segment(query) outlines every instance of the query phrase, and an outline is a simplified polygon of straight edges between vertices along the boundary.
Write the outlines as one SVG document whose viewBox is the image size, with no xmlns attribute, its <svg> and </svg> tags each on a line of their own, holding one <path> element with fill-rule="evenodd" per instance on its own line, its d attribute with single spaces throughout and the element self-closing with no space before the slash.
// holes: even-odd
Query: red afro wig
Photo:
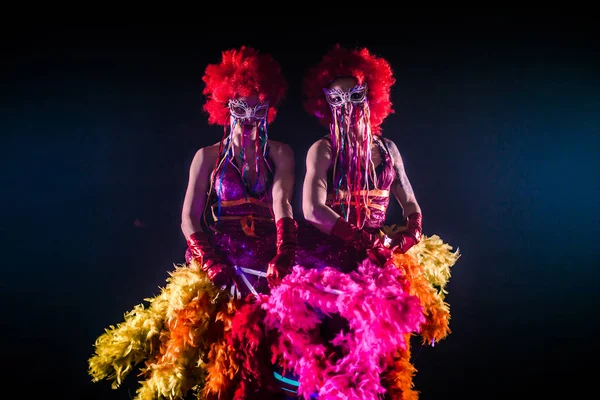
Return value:
<svg viewBox="0 0 600 400">
<path fill-rule="evenodd" d="M 380 126 L 386 117 L 393 112 L 390 96 L 391 87 L 395 84 L 392 67 L 385 59 L 372 55 L 368 49 L 352 50 L 344 49 L 337 43 L 322 59 L 318 65 L 310 69 L 304 80 L 303 89 L 305 100 L 304 104 L 306 111 L 315 116 L 324 124 L 328 126 L 331 121 L 331 111 L 324 94 L 323 89 L 329 87 L 330 83 L 338 77 L 346 77 L 351 76 L 357 79 L 359 86 L 366 83 L 368 87 L 367 96 L 370 112 L 371 129 L 374 134 L 381 134 Z"/>
<path fill-rule="evenodd" d="M 228 101 L 238 96 L 244 96 L 257 95 L 260 101 L 268 100 L 270 105 L 267 119 L 269 123 L 275 119 L 277 107 L 284 97 L 288 87 L 287 83 L 282 73 L 280 64 L 269 54 L 263 54 L 252 48 L 243 46 L 238 49 L 231 49 L 222 52 L 221 63 L 208 65 L 202 78 L 205 84 L 203 94 L 208 98 L 203 108 L 209 115 L 208 124 L 229 125 L 229 118 Z"/>
</svg>

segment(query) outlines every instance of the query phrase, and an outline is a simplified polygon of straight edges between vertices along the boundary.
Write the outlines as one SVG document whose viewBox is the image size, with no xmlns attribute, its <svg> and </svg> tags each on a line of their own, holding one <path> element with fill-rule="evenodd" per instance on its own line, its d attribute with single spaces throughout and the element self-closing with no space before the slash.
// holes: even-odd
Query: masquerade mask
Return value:
<svg viewBox="0 0 600 400">
<path fill-rule="evenodd" d="M 338 88 L 332 89 L 322 89 L 324 90 L 327 102 L 333 107 L 339 107 L 347 103 L 359 104 L 364 102 L 366 98 L 367 88 L 366 84 L 364 85 L 358 85 L 346 92 L 345 92 Z"/>
<path fill-rule="evenodd" d="M 229 102 L 229 107 L 231 115 L 239 119 L 264 119 L 268 116 L 269 102 L 263 102 L 259 104 L 254 107 L 250 107 L 245 101 L 237 99 L 230 99 Z"/>
</svg>

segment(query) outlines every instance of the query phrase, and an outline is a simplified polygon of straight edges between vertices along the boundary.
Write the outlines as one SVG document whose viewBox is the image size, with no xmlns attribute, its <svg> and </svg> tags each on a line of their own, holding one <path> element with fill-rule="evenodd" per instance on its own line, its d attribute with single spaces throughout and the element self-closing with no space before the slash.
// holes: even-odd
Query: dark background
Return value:
<svg viewBox="0 0 600 400">
<path fill-rule="evenodd" d="M 292 144 L 297 158 L 296 210 L 298 214 L 307 147 L 326 131 L 301 108 L 301 77 L 336 41 L 346 46 L 365 46 L 390 61 L 398 79 L 393 91 L 395 113 L 384 122 L 384 135 L 397 142 L 424 214 L 424 234 L 437 234 L 462 252 L 448 286 L 453 334 L 433 348 L 414 349 L 418 371 L 415 382 L 423 400 L 458 397 L 462 399 L 531 398 L 551 393 L 571 396 L 584 390 L 596 362 L 598 256 L 599 194 L 600 59 L 594 19 L 577 17 L 550 18 L 464 17 L 443 22 L 423 18 L 391 25 L 365 25 L 353 19 L 344 24 L 271 22 L 249 30 L 215 29 L 198 24 L 187 26 L 41 26 L 13 31 L 3 37 L 1 107 L 2 263 L 3 329 L 6 345 L 3 374 L 24 399 L 55 394 L 64 399 L 127 399 L 135 393 L 135 380 L 116 392 L 106 383 L 91 383 L 86 371 L 95 338 L 135 305 L 158 292 L 174 263 L 182 262 L 186 243 L 180 231 L 180 213 L 191 159 L 198 148 L 218 141 L 223 131 L 207 125 L 203 112 L 202 75 L 207 63 L 218 62 L 221 50 L 246 44 L 271 53 L 282 63 L 290 88 L 277 120 L 270 127 L 271 138 Z M 396 222 L 401 211 L 395 203 L 390 210 L 390 222 Z"/>
</svg>

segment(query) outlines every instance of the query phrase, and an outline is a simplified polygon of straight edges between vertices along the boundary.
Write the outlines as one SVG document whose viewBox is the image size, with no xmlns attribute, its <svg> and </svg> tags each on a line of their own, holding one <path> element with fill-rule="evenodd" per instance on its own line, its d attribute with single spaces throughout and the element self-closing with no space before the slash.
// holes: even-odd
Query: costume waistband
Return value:
<svg viewBox="0 0 600 400">
<path fill-rule="evenodd" d="M 387 190 L 382 190 L 377 189 L 373 190 L 363 190 L 352 192 L 341 190 L 339 191 L 337 196 L 333 193 L 327 196 L 328 200 L 343 199 L 358 195 L 362 197 L 366 195 L 368 197 L 389 197 L 391 191 Z"/>
<path fill-rule="evenodd" d="M 218 221 L 234 221 L 238 220 L 243 231 L 247 236 L 254 237 L 259 237 L 256 233 L 255 225 L 255 221 L 268 221 L 274 224 L 274 217 L 266 217 L 250 215 L 241 215 L 239 216 L 221 216 Z M 215 216 L 215 221 L 217 220 Z"/>
<path fill-rule="evenodd" d="M 221 201 L 220 204 L 216 202 L 211 205 L 213 209 L 218 206 L 223 207 L 232 207 L 241 205 L 246 204 L 251 204 L 271 209 L 273 207 L 269 204 L 255 198 L 249 197 L 248 198 L 244 198 L 236 200 Z"/>
</svg>

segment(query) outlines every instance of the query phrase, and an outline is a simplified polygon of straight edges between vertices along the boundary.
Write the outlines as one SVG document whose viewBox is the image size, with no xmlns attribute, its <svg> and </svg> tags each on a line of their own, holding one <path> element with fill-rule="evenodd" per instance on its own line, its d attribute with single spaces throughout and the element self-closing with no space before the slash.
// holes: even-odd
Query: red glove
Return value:
<svg viewBox="0 0 600 400">
<path fill-rule="evenodd" d="M 218 287 L 225 285 L 229 285 L 234 282 L 234 277 L 235 273 L 232 267 L 228 265 L 225 261 L 210 244 L 207 233 L 199 231 L 191 234 L 187 241 L 189 250 L 193 259 L 197 260 L 201 266 L 201 269 L 206 272 L 210 280 Z"/>
<path fill-rule="evenodd" d="M 339 217 L 330 234 L 342 240 L 348 245 L 356 249 L 359 254 L 364 253 L 373 261 L 377 263 L 378 265 L 383 266 L 389 262 L 392 254 L 391 250 L 385 247 L 381 239 L 349 223 L 341 217 Z"/>
<path fill-rule="evenodd" d="M 284 277 L 290 273 L 294 264 L 296 250 L 298 242 L 298 224 L 293 218 L 287 217 L 277 220 L 277 252 L 273 259 L 269 262 L 267 272 L 267 280 L 271 287 L 278 285 Z"/>
<path fill-rule="evenodd" d="M 422 214 L 418 213 L 414 213 L 408 216 L 407 229 L 401 232 L 396 233 L 392 238 L 391 248 L 398 252 L 405 253 L 416 244 L 419 243 L 422 237 Z"/>
</svg>

